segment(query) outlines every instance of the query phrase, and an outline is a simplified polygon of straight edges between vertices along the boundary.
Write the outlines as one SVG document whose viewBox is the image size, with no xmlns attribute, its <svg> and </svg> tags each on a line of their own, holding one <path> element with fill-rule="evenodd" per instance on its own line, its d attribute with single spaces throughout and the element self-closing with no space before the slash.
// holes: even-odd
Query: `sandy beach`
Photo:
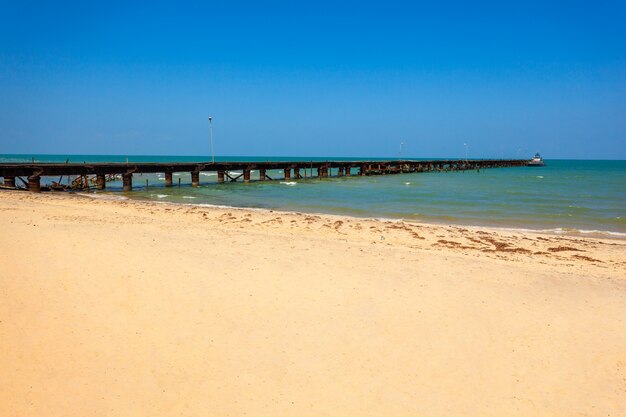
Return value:
<svg viewBox="0 0 626 417">
<path fill-rule="evenodd" d="M 624 416 L 626 411 L 626 241 L 526 233 L 472 227 L 444 226 L 321 215 L 93 199 L 82 196 L 0 191 L 0 416 L 500 416 Z"/>
</svg>

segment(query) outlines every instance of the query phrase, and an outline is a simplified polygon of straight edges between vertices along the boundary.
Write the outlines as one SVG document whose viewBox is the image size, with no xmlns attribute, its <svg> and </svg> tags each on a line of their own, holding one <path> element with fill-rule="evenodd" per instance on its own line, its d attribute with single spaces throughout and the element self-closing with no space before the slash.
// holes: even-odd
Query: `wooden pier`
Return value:
<svg viewBox="0 0 626 417">
<path fill-rule="evenodd" d="M 207 162 L 183 163 L 0 163 L 0 177 L 4 177 L 4 188 L 18 188 L 17 178 L 24 187 L 33 192 L 41 192 L 41 177 L 84 177 L 86 184 L 93 183 L 95 189 L 104 190 L 108 179 L 112 176 L 121 176 L 124 191 L 131 191 L 133 186 L 133 175 L 161 173 L 165 175 L 165 186 L 173 186 L 173 173 L 191 173 L 191 185 L 195 187 L 200 185 L 200 172 L 216 172 L 218 183 L 240 181 L 251 182 L 251 171 L 259 171 L 258 181 L 304 179 L 320 179 L 333 176 L 338 177 L 355 175 L 359 176 L 400 174 L 405 173 L 462 171 L 509 167 L 524 166 L 528 165 L 528 160 L 387 160 L 383 161 L 295 161 L 273 162 Z"/>
</svg>

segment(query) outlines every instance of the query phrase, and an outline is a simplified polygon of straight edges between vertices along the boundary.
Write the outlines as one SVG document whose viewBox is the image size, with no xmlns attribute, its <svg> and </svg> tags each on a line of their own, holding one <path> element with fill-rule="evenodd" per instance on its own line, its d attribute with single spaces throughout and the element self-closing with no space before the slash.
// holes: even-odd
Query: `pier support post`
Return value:
<svg viewBox="0 0 626 417">
<path fill-rule="evenodd" d="M 122 173 L 123 185 L 123 191 L 127 192 L 132 191 L 132 180 L 133 174 L 131 173 L 124 173 L 123 175 Z"/>
<path fill-rule="evenodd" d="M 172 186 L 173 182 L 173 173 L 171 172 L 165 172 L 165 186 L 168 187 Z"/>
<path fill-rule="evenodd" d="M 298 169 L 297 167 L 293 169 L 293 175 L 295 179 L 299 179 L 301 178 L 300 173 L 299 167 Z"/>
<path fill-rule="evenodd" d="M 217 179 L 219 183 L 223 183 L 224 182 L 225 174 L 224 170 L 218 170 L 217 175 Z"/>
<path fill-rule="evenodd" d="M 285 168 L 284 171 L 284 178 L 285 180 L 289 180 L 291 177 L 291 169 L 289 168 Z"/>
<path fill-rule="evenodd" d="M 338 169 L 337 176 L 340 177 L 344 175 L 344 168 L 340 166 L 339 168 L 338 166 Z"/>
<path fill-rule="evenodd" d="M 259 172 L 259 177 L 260 181 L 265 181 L 266 179 L 266 169 L 260 169 Z"/>
<path fill-rule="evenodd" d="M 15 177 L 10 176 L 6 176 L 5 178 L 4 176 L 4 184 L 6 187 L 10 187 L 15 188 Z"/>
<path fill-rule="evenodd" d="M 351 168 L 350 166 L 346 166 L 345 169 L 345 175 L 347 176 L 351 176 Z"/>
<path fill-rule="evenodd" d="M 191 173 L 191 177 L 192 187 L 198 187 L 200 184 L 199 175 L 199 171 L 192 171 Z"/>
<path fill-rule="evenodd" d="M 248 169 L 244 169 L 243 172 L 243 179 L 244 183 L 249 183 L 250 181 L 250 172 L 252 172 Z"/>
<path fill-rule="evenodd" d="M 28 190 L 32 192 L 38 193 L 41 192 L 40 183 L 40 176 L 36 175 L 33 175 L 28 177 Z"/>
<path fill-rule="evenodd" d="M 96 181 L 97 189 L 100 190 L 104 190 L 106 187 L 106 179 L 104 174 L 97 174 L 96 177 Z"/>
</svg>

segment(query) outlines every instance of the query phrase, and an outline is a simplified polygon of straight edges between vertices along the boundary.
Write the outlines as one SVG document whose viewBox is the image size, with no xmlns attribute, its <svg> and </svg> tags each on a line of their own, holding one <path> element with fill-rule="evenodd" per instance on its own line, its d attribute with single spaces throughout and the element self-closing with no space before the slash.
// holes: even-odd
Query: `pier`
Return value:
<svg viewBox="0 0 626 417">
<path fill-rule="evenodd" d="M 25 188 L 32 192 L 39 192 L 50 187 L 41 187 L 41 177 L 79 178 L 84 181 L 87 189 L 105 190 L 108 180 L 121 178 L 124 191 L 131 191 L 133 187 L 133 175 L 162 173 L 165 177 L 165 186 L 173 186 L 173 173 L 191 173 L 191 186 L 200 186 L 200 172 L 216 172 L 218 183 L 243 181 L 251 183 L 251 171 L 258 171 L 259 175 L 255 181 L 318 179 L 333 177 L 384 175 L 424 172 L 479 171 L 485 169 L 524 166 L 528 165 L 528 160 L 396 160 L 374 161 L 294 161 L 272 162 L 206 162 L 184 163 L 22 163 L 0 163 L 0 175 L 4 180 L 4 188 Z"/>
</svg>

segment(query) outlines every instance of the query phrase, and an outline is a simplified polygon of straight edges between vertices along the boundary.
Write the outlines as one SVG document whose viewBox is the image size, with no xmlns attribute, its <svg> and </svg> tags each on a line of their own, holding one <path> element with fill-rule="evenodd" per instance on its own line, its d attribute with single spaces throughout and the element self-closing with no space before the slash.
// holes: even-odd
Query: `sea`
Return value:
<svg viewBox="0 0 626 417">
<path fill-rule="evenodd" d="M 132 192 L 123 192 L 121 181 L 108 182 L 106 191 L 88 193 L 95 198 L 133 199 L 167 203 L 251 208 L 344 215 L 359 217 L 393 219 L 426 223 L 495 227 L 499 228 L 533 230 L 550 233 L 604 237 L 626 238 L 626 160 L 557 160 L 547 159 L 544 167 L 499 168 L 460 172 L 434 172 L 378 176 L 358 176 L 284 181 L 281 171 L 267 171 L 273 181 L 254 182 L 259 172 L 252 171 L 252 183 L 217 183 L 216 173 L 204 172 L 200 175 L 201 187 L 191 187 L 190 173 L 174 174 L 174 186 L 166 188 L 164 174 L 134 174 Z M 116 162 L 189 162 L 208 161 L 211 157 L 76 155 L 0 155 L 0 162 Z M 345 158 L 251 157 L 225 156 L 214 159 L 218 161 L 281 161 L 384 160 L 389 158 Z"/>
</svg>

